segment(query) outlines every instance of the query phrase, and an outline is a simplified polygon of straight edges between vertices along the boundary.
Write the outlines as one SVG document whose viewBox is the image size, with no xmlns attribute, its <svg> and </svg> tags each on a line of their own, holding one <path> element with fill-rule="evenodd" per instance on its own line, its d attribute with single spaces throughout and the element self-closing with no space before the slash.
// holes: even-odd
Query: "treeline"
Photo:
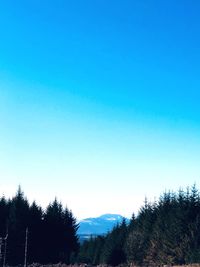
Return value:
<svg viewBox="0 0 200 267">
<path fill-rule="evenodd" d="M 4 254 L 6 249 L 6 264 L 11 265 L 24 264 L 26 229 L 28 229 L 28 242 L 27 259 L 28 263 L 38 262 L 43 264 L 48 263 L 59 263 L 57 262 L 69 263 L 71 258 L 78 252 L 79 244 L 77 234 L 78 225 L 71 211 L 66 208 L 64 209 L 61 203 L 56 200 L 49 204 L 45 211 L 34 202 L 30 205 L 20 188 L 19 188 L 15 196 L 11 199 L 7 199 L 3 196 L 0 200 L 0 237 L 4 238 L 8 235 L 5 248 L 5 241 L 0 251 Z M 1 261 L 5 257 L 0 257 Z"/>
<path fill-rule="evenodd" d="M 78 256 L 77 261 L 96 265 L 99 264 L 108 264 L 114 266 L 124 263 L 132 264 L 141 266 L 146 265 L 156 266 L 161 265 L 171 265 L 175 264 L 179 265 L 200 262 L 200 194 L 194 185 L 191 189 L 187 189 L 186 192 L 181 190 L 177 193 L 169 192 L 162 195 L 158 201 L 151 203 L 146 200 L 143 206 L 138 213 L 137 217 L 133 216 L 129 225 L 127 225 L 125 220 L 105 236 L 92 238 L 81 246 Z"/>
<path fill-rule="evenodd" d="M 0 237 L 5 238 L 7 235 L 6 244 L 6 265 L 18 265 L 24 262 L 26 231 L 28 228 L 28 250 L 27 259 L 28 263 L 38 262 L 43 264 L 63 262 L 64 263 L 86 263 L 94 265 L 105 264 L 116 266 L 120 264 L 149 265 L 153 266 L 162 265 L 180 265 L 200 262 L 200 193 L 194 186 L 186 191 L 180 190 L 176 193 L 172 192 L 164 193 L 159 200 L 151 203 L 146 200 L 136 217 L 133 215 L 129 224 L 127 224 L 125 219 L 110 232 L 105 236 L 100 236 L 85 242 L 79 247 L 77 233 L 78 225 L 71 211 L 64 207 L 56 199 L 48 205 L 45 211 L 34 202 L 30 205 L 20 188 L 12 199 L 0 198 Z M 2 247 L 0 243 L 0 252 L 5 255 L 5 242 L 4 241 Z M 4 255 L 0 255 L 0 264 L 3 264 Z"/>
</svg>

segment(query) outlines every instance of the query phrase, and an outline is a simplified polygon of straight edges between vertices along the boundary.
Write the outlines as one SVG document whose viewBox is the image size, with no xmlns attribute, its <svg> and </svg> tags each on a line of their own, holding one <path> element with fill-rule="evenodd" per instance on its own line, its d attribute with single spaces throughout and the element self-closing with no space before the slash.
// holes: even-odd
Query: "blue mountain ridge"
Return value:
<svg viewBox="0 0 200 267">
<path fill-rule="evenodd" d="M 124 217 L 118 214 L 105 214 L 95 218 L 87 218 L 80 221 L 79 224 L 78 235 L 81 236 L 91 236 L 104 235 L 113 229 L 113 227 L 122 222 L 122 221 Z M 129 219 L 125 218 L 126 222 L 129 223 Z"/>
</svg>

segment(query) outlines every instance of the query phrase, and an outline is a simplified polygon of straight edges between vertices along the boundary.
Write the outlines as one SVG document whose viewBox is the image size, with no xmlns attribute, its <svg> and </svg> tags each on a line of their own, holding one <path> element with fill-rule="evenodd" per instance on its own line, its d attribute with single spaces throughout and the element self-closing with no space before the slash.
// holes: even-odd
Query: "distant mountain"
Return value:
<svg viewBox="0 0 200 267">
<path fill-rule="evenodd" d="M 118 223 L 121 223 L 124 217 L 120 216 L 122 215 L 114 214 L 105 214 L 99 217 L 83 219 L 79 223 L 78 235 L 84 239 L 88 238 L 91 236 L 103 235 L 107 233 L 108 231 L 112 230 L 114 226 Z M 128 224 L 129 220 L 129 219 L 125 218 Z"/>
</svg>

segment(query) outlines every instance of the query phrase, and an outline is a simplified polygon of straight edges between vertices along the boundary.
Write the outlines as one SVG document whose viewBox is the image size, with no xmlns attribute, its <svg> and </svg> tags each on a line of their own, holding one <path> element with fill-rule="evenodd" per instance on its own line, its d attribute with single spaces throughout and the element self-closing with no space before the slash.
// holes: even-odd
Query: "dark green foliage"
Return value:
<svg viewBox="0 0 200 267">
<path fill-rule="evenodd" d="M 65 261 L 65 262 L 69 263 L 74 259 L 76 254 L 78 253 L 79 247 L 79 240 L 77 235 L 77 231 L 79 226 L 76 221 L 75 217 L 73 216 L 72 211 L 70 211 L 66 208 L 64 211 L 63 216 L 64 214 L 64 229 L 68 229 L 65 233 L 65 239 L 67 239 L 70 245 L 64 253 Z"/>
<path fill-rule="evenodd" d="M 56 200 L 48 206 L 45 212 L 34 202 L 30 206 L 19 186 L 16 196 L 10 200 L 6 200 L 3 196 L 0 200 L 0 237 L 5 237 L 8 232 L 7 249 L 7 264 L 14 265 L 23 264 L 24 259 L 26 228 L 28 228 L 28 263 L 38 262 L 43 263 L 55 263 L 62 262 L 69 263 L 71 255 L 76 255 L 79 245 L 77 236 L 76 234 L 78 226 L 72 212 L 67 209 L 63 209 L 62 205 Z"/>
<path fill-rule="evenodd" d="M 43 226 L 44 227 L 43 232 L 43 241 L 45 245 L 43 245 L 43 252 L 44 262 L 49 263 L 47 262 L 55 263 L 59 261 L 60 258 L 64 262 L 64 258 L 63 254 L 65 251 L 65 234 L 64 227 L 65 229 L 64 220 L 63 209 L 61 204 L 57 202 L 56 198 L 55 201 L 47 207 L 47 209 L 44 215 Z M 67 227 L 66 230 L 67 232 Z"/>
<path fill-rule="evenodd" d="M 125 222 L 117 226 L 109 233 L 104 237 L 97 237 L 86 242 L 81 246 L 78 261 L 93 264 L 107 263 L 114 266 L 123 263 L 132 263 L 136 265 L 149 265 L 153 266 L 196 263 L 200 263 L 200 201 L 199 192 L 194 185 L 191 189 L 187 189 L 186 192 L 179 190 L 176 194 L 172 192 L 164 193 L 157 202 L 149 203 L 146 199 L 136 218 L 133 214 L 130 224 L 126 226 Z"/>
<path fill-rule="evenodd" d="M 28 262 L 53 263 L 61 262 L 70 263 L 81 262 L 95 265 L 103 263 L 115 266 L 125 263 L 132 263 L 136 265 L 152 265 L 150 266 L 196 263 L 200 263 L 200 199 L 199 192 L 195 186 L 185 192 L 181 189 L 176 194 L 172 192 L 164 193 L 157 202 L 149 203 L 146 199 L 143 206 L 135 218 L 134 214 L 128 226 L 124 220 L 105 236 L 100 236 L 87 241 L 79 248 L 77 233 L 78 226 L 72 212 L 67 209 L 63 209 L 62 205 L 56 199 L 48 205 L 45 212 L 34 202 L 30 205 L 19 187 L 16 196 L 9 200 L 2 197 L 0 200 L 0 237 L 5 237 L 8 232 L 7 253 L 7 263 L 11 265 L 23 264 L 24 259 L 25 239 L 25 233 L 27 226 L 29 230 L 28 239 Z"/>
<path fill-rule="evenodd" d="M 43 230 L 43 213 L 41 207 L 37 206 L 38 205 L 34 202 L 33 202 L 29 210 L 29 218 L 28 227 L 29 231 L 28 236 L 28 258 L 29 262 L 40 262 L 43 256 L 43 249 L 41 249 L 41 245 L 37 245 L 39 244 L 42 244 Z"/>
<path fill-rule="evenodd" d="M 114 266 L 116 266 L 126 261 L 126 256 L 124 248 L 125 242 L 127 235 L 127 230 L 128 228 L 124 219 L 121 224 L 116 226 L 113 230 L 104 237 L 105 236 L 100 236 L 95 238 L 91 238 L 90 240 L 84 242 L 80 249 L 77 260 L 78 262 L 82 262 L 94 265 L 96 265 L 100 263 L 105 263 Z"/>
<path fill-rule="evenodd" d="M 77 252 L 79 247 L 78 242 L 78 238 L 76 233 L 78 226 L 74 217 L 73 216 L 72 212 L 67 209 L 64 210 L 61 204 L 55 199 L 53 203 L 48 206 L 44 216 L 43 224 L 44 228 L 44 241 L 45 245 L 43 247 L 43 252 L 44 262 L 48 263 L 49 262 L 56 263 L 60 261 L 68 263 L 70 262 L 70 257 L 72 252 Z M 68 244 L 65 243 L 67 239 Z"/>
<path fill-rule="evenodd" d="M 77 260 L 79 262 L 81 262 L 94 265 L 98 264 L 100 262 L 100 258 L 103 246 L 105 241 L 104 238 L 104 237 L 99 236 L 101 237 L 92 238 L 89 240 L 84 242 L 82 246 L 80 248 Z"/>
<path fill-rule="evenodd" d="M 20 188 L 19 188 L 16 195 L 12 200 L 10 203 L 10 207 L 8 221 L 8 230 L 9 234 L 8 239 L 8 258 L 11 265 L 23 263 L 24 255 L 25 231 L 28 224 L 29 209 L 29 205 L 27 200 L 24 197 L 23 193 Z"/>
<path fill-rule="evenodd" d="M 103 250 L 101 257 L 102 262 L 106 263 L 110 265 L 115 266 L 120 264 L 126 261 L 126 257 L 124 249 L 124 246 L 126 238 L 127 232 L 127 228 L 125 220 L 123 220 L 121 224 L 116 226 L 110 233 L 106 236 Z"/>
<path fill-rule="evenodd" d="M 5 237 L 6 235 L 8 222 L 8 218 L 10 206 L 9 202 L 4 198 L 6 197 L 2 197 L 0 200 L 0 237 Z"/>
</svg>

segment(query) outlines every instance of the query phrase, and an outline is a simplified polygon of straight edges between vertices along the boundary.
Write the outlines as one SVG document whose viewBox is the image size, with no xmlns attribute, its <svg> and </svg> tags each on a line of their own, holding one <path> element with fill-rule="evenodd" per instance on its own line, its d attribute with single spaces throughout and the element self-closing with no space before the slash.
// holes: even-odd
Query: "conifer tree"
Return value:
<svg viewBox="0 0 200 267">
<path fill-rule="evenodd" d="M 8 223 L 9 207 L 9 202 L 5 199 L 4 195 L 0 200 L 0 237 L 2 237 L 6 236 Z"/>
<path fill-rule="evenodd" d="M 8 222 L 9 222 L 8 227 L 9 231 L 8 242 L 8 257 L 11 264 L 19 264 L 23 262 L 24 254 L 24 243 L 26 230 L 28 223 L 29 209 L 29 205 L 27 200 L 24 196 L 24 194 L 21 189 L 20 186 L 14 198 L 12 198 L 10 205 L 9 215 Z"/>
<path fill-rule="evenodd" d="M 29 212 L 29 218 L 28 227 L 29 231 L 28 240 L 28 259 L 30 263 L 35 262 L 41 262 L 43 250 L 40 245 L 42 243 L 43 235 L 43 213 L 41 207 L 38 206 L 35 201 L 34 201 L 30 207 Z"/>
</svg>

